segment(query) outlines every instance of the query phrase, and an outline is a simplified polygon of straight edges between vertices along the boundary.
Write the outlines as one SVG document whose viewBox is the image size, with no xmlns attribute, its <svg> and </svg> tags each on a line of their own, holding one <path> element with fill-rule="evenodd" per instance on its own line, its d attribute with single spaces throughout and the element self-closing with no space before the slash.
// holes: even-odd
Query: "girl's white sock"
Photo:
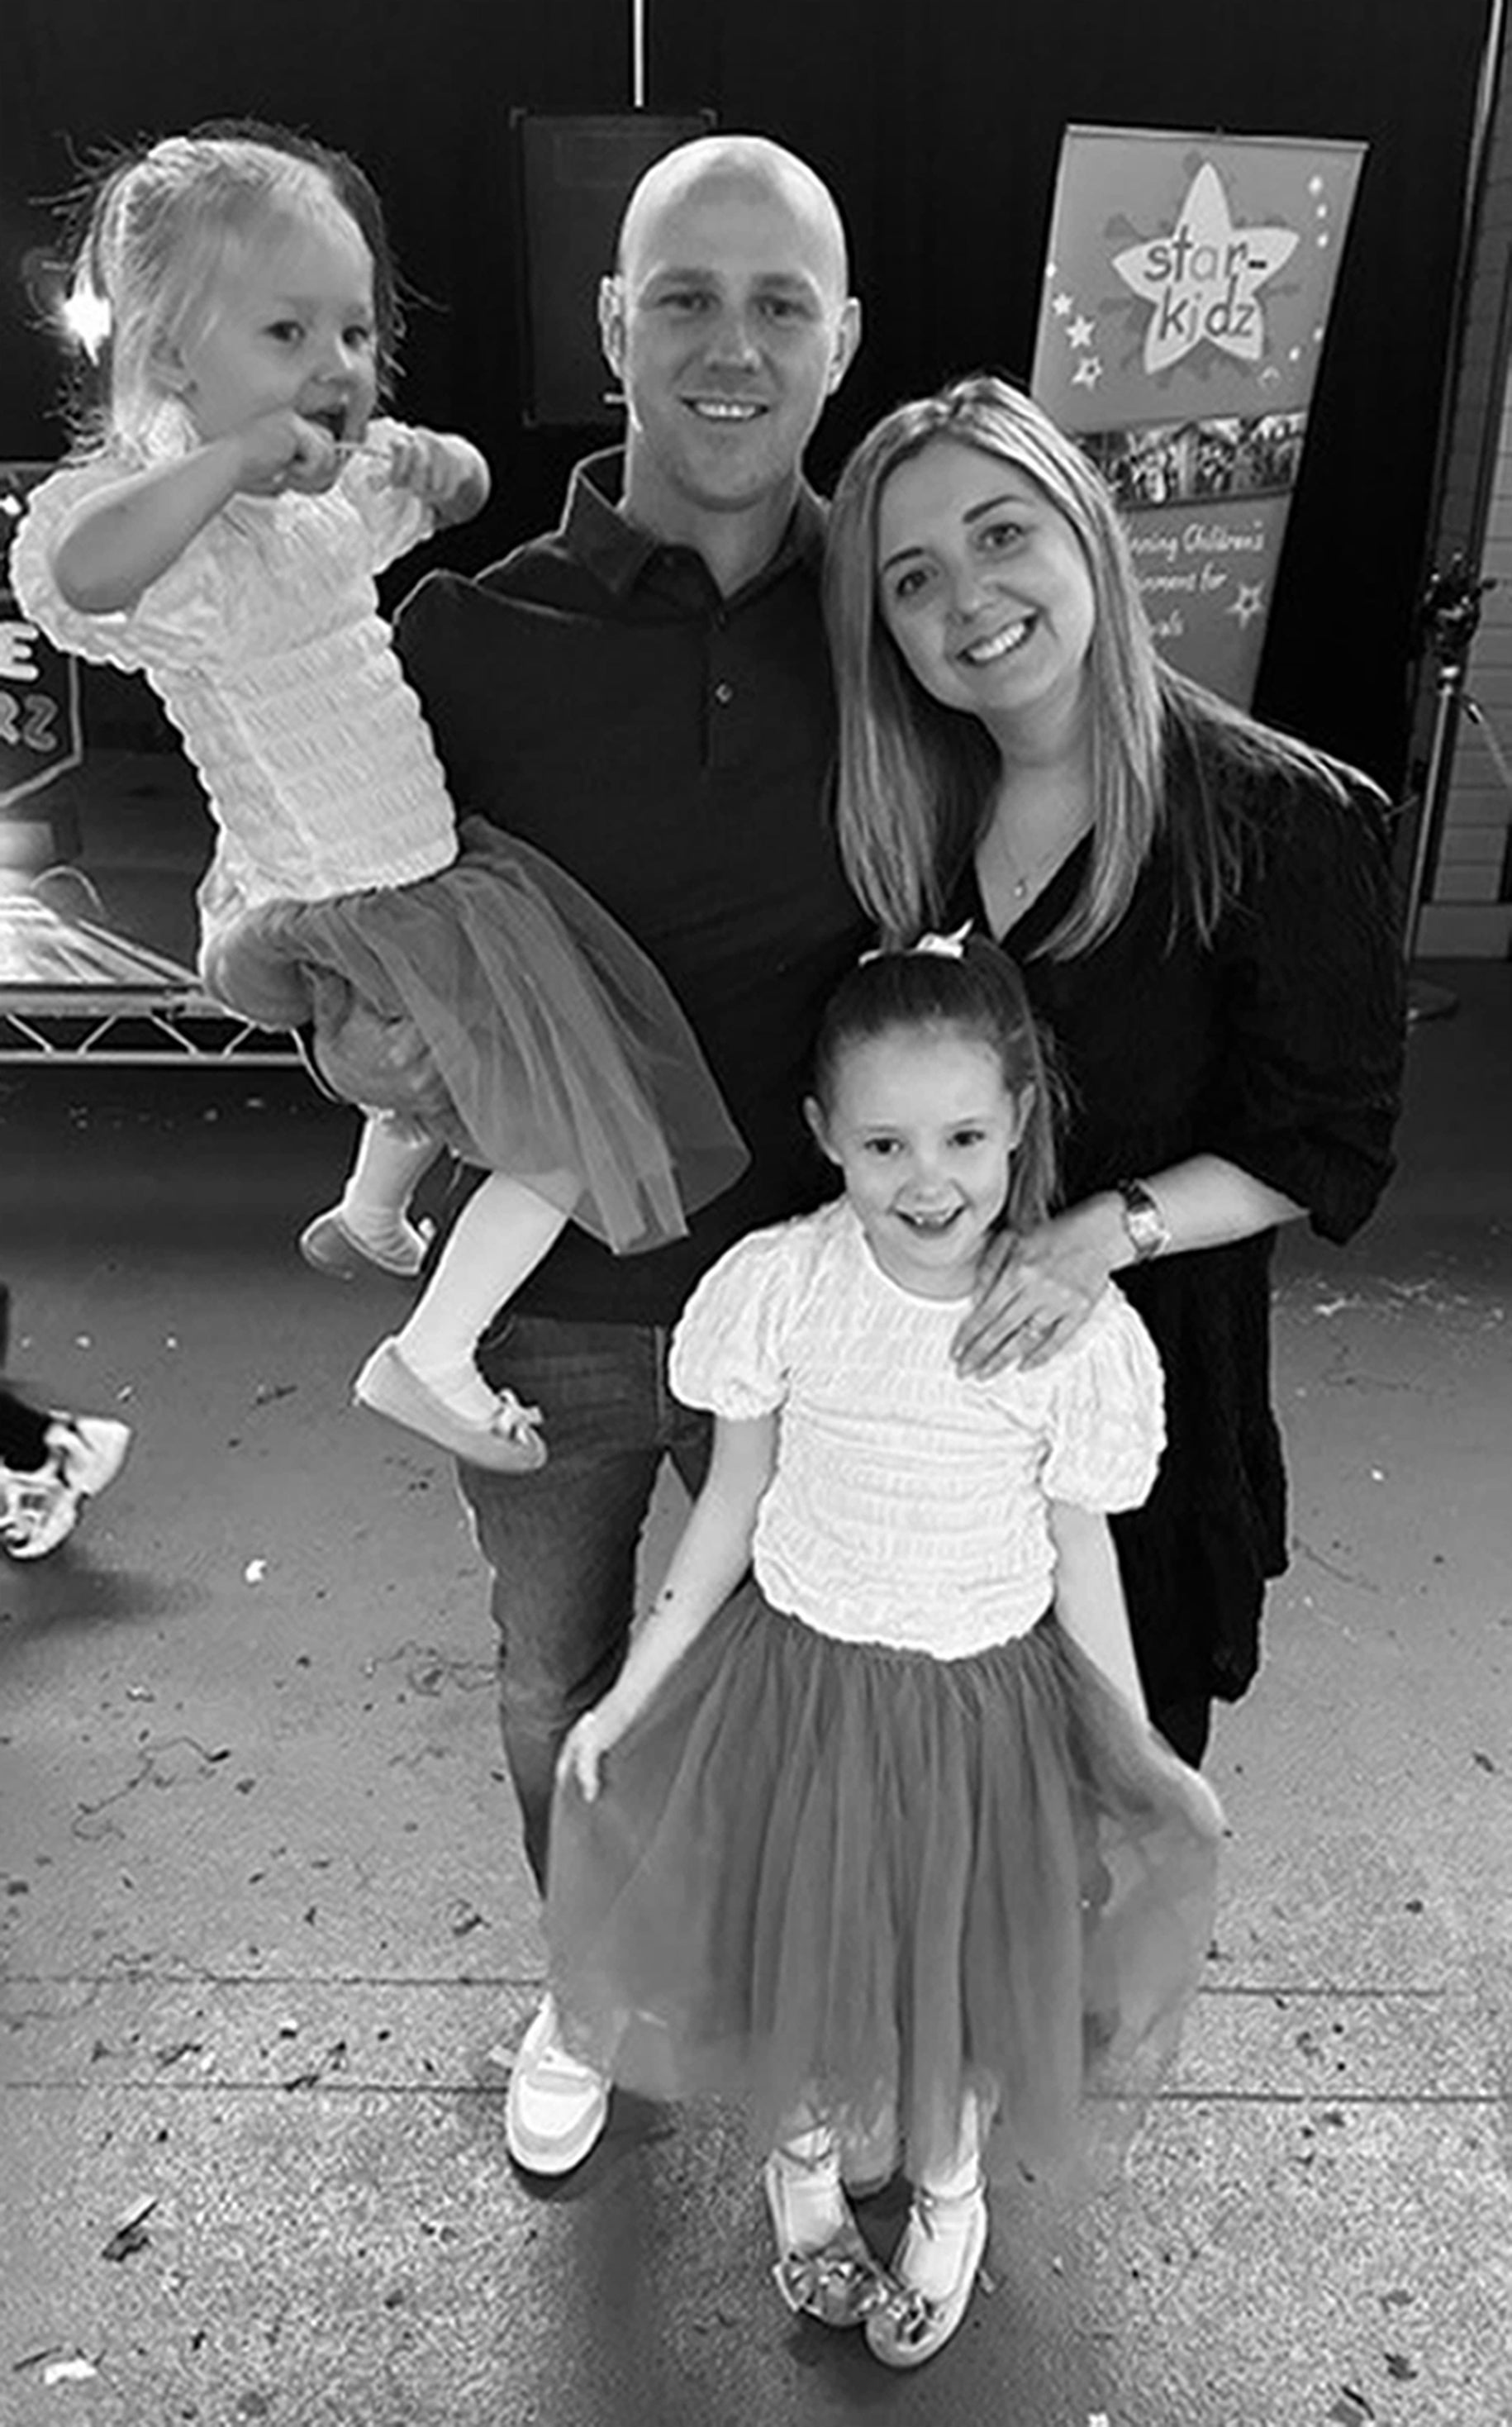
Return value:
<svg viewBox="0 0 1512 2427">
<path fill-rule="evenodd" d="M 971 2195 L 982 2191 L 981 2142 L 984 2121 L 976 2099 L 968 2094 L 964 2110 L 960 2139 L 951 2161 L 919 2179 L 908 2234 L 907 2283 L 911 2289 L 935 2299 L 947 2298 L 958 2281 L 975 2223 L 976 2204 Z"/>
<path fill-rule="evenodd" d="M 793 2134 L 777 2145 L 773 2155 L 781 2175 L 785 2212 L 793 2252 L 803 2254 L 821 2250 L 835 2238 L 849 2219 L 841 2181 L 838 2147 L 832 2134 L 822 2127 Z"/>
<path fill-rule="evenodd" d="M 413 1261 L 416 1272 L 424 1259 L 426 1240 L 407 1217 L 414 1191 L 440 1151 L 437 1141 L 418 1126 L 391 1112 L 370 1112 L 366 1116 L 354 1163 L 341 1199 L 341 1214 L 347 1226 L 364 1246 L 394 1261 Z"/>
<path fill-rule="evenodd" d="M 554 1243 L 567 1218 L 563 1209 L 521 1181 L 496 1172 L 486 1179 L 462 1212 L 419 1303 L 396 1338 L 400 1357 L 427 1386 L 467 1421 L 486 1425 L 496 1411 L 497 1400 L 479 1373 L 473 1358 L 477 1344 L 491 1320 Z M 561 1180 L 564 1197 L 572 1183 Z M 548 1185 L 557 1186 L 560 1176 L 552 1174 Z"/>
</svg>

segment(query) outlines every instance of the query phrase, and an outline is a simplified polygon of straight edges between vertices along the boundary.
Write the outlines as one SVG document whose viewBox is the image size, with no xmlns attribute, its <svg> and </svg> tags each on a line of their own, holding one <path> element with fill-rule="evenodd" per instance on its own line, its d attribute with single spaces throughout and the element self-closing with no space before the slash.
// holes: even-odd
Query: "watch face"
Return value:
<svg viewBox="0 0 1512 2427">
<path fill-rule="evenodd" d="M 1136 1184 L 1129 1184 L 1122 1191 L 1125 1228 L 1139 1258 L 1146 1258 L 1155 1254 L 1167 1243 L 1169 1234 L 1157 1206 L 1148 1192 Z"/>
</svg>

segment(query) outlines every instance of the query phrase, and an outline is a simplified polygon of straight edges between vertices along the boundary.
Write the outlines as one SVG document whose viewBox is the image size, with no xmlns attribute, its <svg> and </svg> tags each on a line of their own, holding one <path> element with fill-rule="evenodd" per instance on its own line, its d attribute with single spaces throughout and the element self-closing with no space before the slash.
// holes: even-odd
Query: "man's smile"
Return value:
<svg viewBox="0 0 1512 2427">
<path fill-rule="evenodd" d="M 684 400 L 690 410 L 700 418 L 720 423 L 744 423 L 765 415 L 769 408 L 756 400 L 723 398 L 689 398 Z"/>
</svg>

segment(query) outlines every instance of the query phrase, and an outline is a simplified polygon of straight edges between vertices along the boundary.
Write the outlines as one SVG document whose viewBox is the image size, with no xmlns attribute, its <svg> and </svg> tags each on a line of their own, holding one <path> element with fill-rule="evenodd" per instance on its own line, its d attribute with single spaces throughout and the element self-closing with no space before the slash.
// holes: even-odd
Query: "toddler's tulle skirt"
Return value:
<svg viewBox="0 0 1512 2427">
<path fill-rule="evenodd" d="M 844 2134 L 870 2140 L 895 2117 L 912 2175 L 952 2162 L 967 2093 L 996 2114 L 984 2155 L 993 2174 L 1063 2175 L 1103 2145 L 1119 2150 L 1171 2054 L 1211 1939 L 1221 1814 L 1211 1789 L 1136 1718 L 1051 1617 L 1027 1636 L 956 1662 L 829 1638 L 772 1609 L 749 1583 L 712 1621 L 605 1763 L 598 1799 L 558 1786 L 546 1900 L 552 1979 L 569 2045 L 626 2086 L 659 2098 L 707 2092 L 740 2098 L 764 2143 L 798 2116 L 821 2114 Z"/>
<path fill-rule="evenodd" d="M 415 1113 L 464 1160 L 529 1181 L 617 1251 L 644 1249 L 685 1232 L 687 1215 L 723 1192 L 749 1160 L 687 1020 L 664 979 L 614 920 L 567 873 L 519 839 L 477 818 L 463 826 L 461 856 L 443 872 L 406 887 L 311 902 L 278 901 L 247 912 L 205 944 L 201 975 L 216 998 L 256 1024 L 286 1028 L 315 1018 L 317 1063 L 344 1094 L 366 1106 Z M 395 1034 L 424 1051 L 407 1063 L 388 1050 Z M 366 1053 L 351 1040 L 367 1035 L 385 1050 Z"/>
</svg>

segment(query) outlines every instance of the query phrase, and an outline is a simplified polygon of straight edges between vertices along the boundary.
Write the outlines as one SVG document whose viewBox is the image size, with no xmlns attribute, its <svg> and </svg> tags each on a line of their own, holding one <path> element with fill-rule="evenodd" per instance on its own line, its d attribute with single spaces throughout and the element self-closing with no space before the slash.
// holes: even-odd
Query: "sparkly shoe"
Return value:
<svg viewBox="0 0 1512 2427">
<path fill-rule="evenodd" d="M 776 2151 L 767 2160 L 763 2175 L 764 2189 L 780 2256 L 772 2270 L 780 2297 L 792 2313 L 808 2315 L 832 2327 L 847 2329 L 870 2319 L 890 2297 L 887 2277 L 866 2242 L 836 2182 L 841 2220 L 835 2233 L 817 2249 L 800 2250 L 789 2205 L 789 2174 L 800 2170 L 789 2168 Z"/>
<path fill-rule="evenodd" d="M 932 2357 L 954 2333 L 964 2316 L 986 2244 L 988 2224 L 984 2190 L 980 2180 L 972 2191 L 945 2198 L 919 2187 L 890 2271 L 894 2289 L 886 2305 L 866 2319 L 868 2349 L 884 2364 L 899 2370 L 917 2367 Z M 920 2289 L 919 2278 L 938 2289 Z"/>
</svg>

